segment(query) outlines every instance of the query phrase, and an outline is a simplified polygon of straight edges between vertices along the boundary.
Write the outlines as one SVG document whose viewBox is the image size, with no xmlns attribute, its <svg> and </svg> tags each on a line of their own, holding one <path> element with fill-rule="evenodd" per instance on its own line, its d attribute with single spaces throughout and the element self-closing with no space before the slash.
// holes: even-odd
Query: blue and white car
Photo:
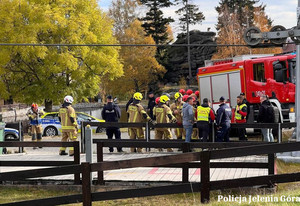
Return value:
<svg viewBox="0 0 300 206">
<path fill-rule="evenodd" d="M 41 121 L 43 129 L 43 136 L 54 136 L 61 135 L 62 130 L 61 129 L 61 125 L 59 121 L 58 114 L 58 112 L 49 112 L 51 113 L 46 113 L 41 117 Z M 81 124 L 82 121 L 103 122 L 105 122 L 104 120 L 98 119 L 92 116 L 82 112 L 76 112 L 77 119 L 79 130 L 78 132 L 80 132 Z M 92 127 L 93 131 L 97 133 L 100 133 L 104 131 L 104 129 L 100 127 Z"/>
<path fill-rule="evenodd" d="M 5 128 L 4 131 L 4 141 L 19 141 L 19 131 L 15 129 L 9 128 Z"/>
</svg>

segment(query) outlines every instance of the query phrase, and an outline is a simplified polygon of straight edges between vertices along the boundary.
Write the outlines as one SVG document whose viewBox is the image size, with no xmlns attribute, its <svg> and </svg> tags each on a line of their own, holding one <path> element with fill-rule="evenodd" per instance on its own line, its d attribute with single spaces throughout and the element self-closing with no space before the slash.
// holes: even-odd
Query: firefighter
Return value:
<svg viewBox="0 0 300 206">
<path fill-rule="evenodd" d="M 41 118 L 40 118 L 44 113 L 38 106 L 37 104 L 33 103 L 31 106 L 31 107 L 27 112 L 26 114 L 28 117 L 29 118 L 31 127 L 32 141 L 41 141 L 42 139 L 42 129 L 43 131 L 41 124 Z M 33 148 L 36 149 L 36 147 Z"/>
<path fill-rule="evenodd" d="M 170 107 L 172 113 L 176 118 L 178 125 L 182 125 L 182 108 L 183 104 L 182 97 L 183 97 L 181 93 L 178 92 L 174 94 L 175 101 Z M 178 139 L 182 139 L 183 135 L 183 128 L 176 128 L 175 130 L 175 134 L 177 138 Z"/>
<path fill-rule="evenodd" d="M 235 109 L 235 122 L 238 123 L 245 123 L 248 121 L 246 120 L 247 114 L 247 105 L 243 102 L 243 98 L 241 96 L 237 96 L 237 105 Z M 242 141 L 247 141 L 246 130 L 245 128 L 238 128 L 238 132 L 239 140 Z"/>
<path fill-rule="evenodd" d="M 171 110 L 167 105 L 170 100 L 168 96 L 164 95 L 163 94 L 160 98 L 160 102 L 154 109 L 153 116 L 154 114 L 154 120 L 158 123 L 171 123 L 169 122 L 176 123 L 177 121 L 175 115 L 174 117 Z M 156 140 L 167 139 L 167 140 L 172 138 L 172 136 L 171 132 L 169 128 L 156 128 L 155 131 L 155 138 Z M 170 148 L 167 149 L 168 153 L 174 151 Z"/>
<path fill-rule="evenodd" d="M 72 106 L 73 101 L 74 101 L 72 96 L 67 95 L 64 99 L 64 102 L 59 110 L 59 120 L 61 123 L 62 134 L 62 138 L 61 140 L 62 142 L 71 141 L 77 141 L 77 134 L 78 126 L 76 118 L 76 114 L 74 109 Z M 60 150 L 59 155 L 68 155 L 66 152 L 66 148 L 61 146 Z M 74 154 L 74 148 L 70 146 L 69 151 L 69 156 L 73 156 Z"/>
<path fill-rule="evenodd" d="M 180 89 L 179 92 L 180 93 L 183 95 L 185 95 L 186 91 L 184 89 Z"/>
<path fill-rule="evenodd" d="M 222 103 L 219 105 L 219 109 L 217 111 L 217 117 L 216 122 L 217 130 L 216 141 L 219 142 L 229 142 L 229 134 L 231 119 L 232 113 L 231 108 L 227 105 L 224 97 L 223 96 L 218 100 Z"/>
<path fill-rule="evenodd" d="M 207 142 L 208 136 L 210 132 L 209 120 L 214 121 L 215 117 L 213 110 L 209 107 L 209 102 L 207 98 L 205 98 L 203 99 L 203 103 L 202 105 L 197 107 L 197 127 L 199 131 L 199 140 L 200 138 L 203 142 Z M 210 116 L 210 120 L 209 118 Z"/>
<path fill-rule="evenodd" d="M 193 91 L 190 89 L 186 91 L 186 94 L 189 95 L 193 94 Z"/>
<path fill-rule="evenodd" d="M 140 103 L 143 98 L 143 96 L 141 93 L 137 92 L 133 95 L 133 102 L 129 105 L 128 110 L 129 117 L 128 122 L 131 123 L 139 123 L 143 121 L 144 119 L 148 121 L 153 124 L 155 124 L 155 123 L 148 115 L 141 104 Z M 135 128 L 129 128 L 129 133 L 130 139 L 144 139 L 144 132 L 142 127 L 137 127 Z M 131 148 L 131 152 L 142 152 L 142 148 L 138 148 L 136 151 L 136 148 Z"/>
</svg>

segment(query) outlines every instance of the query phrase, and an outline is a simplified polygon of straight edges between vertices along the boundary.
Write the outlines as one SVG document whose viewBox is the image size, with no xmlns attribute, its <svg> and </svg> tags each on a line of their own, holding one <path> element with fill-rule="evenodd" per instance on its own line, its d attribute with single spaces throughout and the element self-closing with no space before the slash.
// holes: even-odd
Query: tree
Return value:
<svg viewBox="0 0 300 206">
<path fill-rule="evenodd" d="M 175 12 L 181 17 L 179 18 L 181 31 L 186 33 L 187 27 L 187 23 L 188 21 L 189 25 L 194 25 L 201 22 L 206 19 L 205 18 L 204 14 L 200 11 L 198 6 L 193 4 L 188 4 L 188 0 L 178 0 L 176 1 L 180 4 L 181 3 L 183 7 L 180 8 Z"/>
<path fill-rule="evenodd" d="M 161 9 L 161 8 L 170 7 L 172 4 L 170 0 L 140 0 L 141 3 L 145 5 L 149 8 L 149 11 L 147 12 L 145 17 L 141 18 L 143 22 L 142 27 L 143 27 L 145 31 L 147 36 L 152 36 L 156 44 L 164 44 L 168 43 L 172 41 L 172 39 L 169 39 L 168 29 L 168 25 L 172 22 L 174 21 L 171 17 L 165 18 Z M 161 63 L 165 62 L 166 55 L 164 47 L 158 47 L 157 50 L 156 56 L 157 60 Z"/>
<path fill-rule="evenodd" d="M 52 102 L 59 103 L 65 95 L 69 94 L 79 101 L 91 96 L 95 96 L 99 90 L 100 78 L 104 75 L 111 79 L 121 76 L 123 73 L 122 66 L 119 60 L 118 48 L 114 47 L 83 47 L 59 46 L 53 47 L 39 46 L 34 47 L 2 47 L 0 51 L 0 76 L 1 80 L 0 89 L 0 95 L 4 98 L 11 96 L 18 101 L 28 103 L 46 101 L 46 107 L 51 106 Z M 112 34 L 112 22 L 98 7 L 97 0 L 66 0 L 62 1 L 28 0 L 2 0 L 0 6 L 0 20 L 2 28 L 0 31 L 0 41 L 4 43 L 71 44 L 113 44 L 118 43 Z"/>
<path fill-rule="evenodd" d="M 109 10 L 109 16 L 114 22 L 114 36 L 118 38 L 118 39 L 122 37 L 123 36 L 126 29 L 136 20 L 138 15 L 136 11 L 136 9 L 138 6 L 138 4 L 136 0 L 112 0 L 112 5 Z"/>
<path fill-rule="evenodd" d="M 219 13 L 217 28 L 218 32 L 217 43 L 220 44 L 229 44 L 240 45 L 245 44 L 243 38 L 243 34 L 245 30 L 248 26 L 255 26 L 259 27 L 263 31 L 269 31 L 272 25 L 272 20 L 266 15 L 265 10 L 266 6 L 262 4 L 258 6 L 253 5 L 259 1 L 234 1 L 224 0 L 220 2 L 220 6 L 216 8 Z M 281 50 L 277 48 L 273 49 L 250 49 L 246 47 L 218 47 L 218 52 L 214 55 L 213 59 L 219 59 L 233 57 L 237 55 L 261 53 L 277 53 Z M 239 13 L 240 9 L 244 11 L 244 16 Z"/>
<path fill-rule="evenodd" d="M 149 83 L 154 80 L 163 75 L 165 71 L 164 67 L 159 64 L 155 58 L 156 51 L 155 47 L 122 47 L 120 54 L 122 61 L 124 65 L 124 75 L 114 81 L 109 82 L 106 86 L 107 86 L 107 93 L 118 95 L 123 97 L 136 91 L 143 92 L 147 91 Z M 125 30 L 125 34 L 120 43 L 133 44 L 155 44 L 154 40 L 149 36 L 145 36 L 146 34 L 143 29 L 139 20 L 135 20 L 130 27 Z"/>
</svg>

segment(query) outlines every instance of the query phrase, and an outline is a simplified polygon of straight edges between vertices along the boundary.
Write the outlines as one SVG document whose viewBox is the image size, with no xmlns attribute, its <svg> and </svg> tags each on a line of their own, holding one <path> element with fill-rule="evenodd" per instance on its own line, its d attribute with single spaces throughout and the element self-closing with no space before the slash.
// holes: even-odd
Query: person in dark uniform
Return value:
<svg viewBox="0 0 300 206">
<path fill-rule="evenodd" d="M 220 99 L 220 103 L 219 108 L 217 111 L 217 117 L 216 121 L 217 129 L 216 141 L 219 142 L 229 142 L 229 133 L 231 120 L 232 114 L 231 108 L 227 105 L 224 97 L 222 96 Z"/>
<path fill-rule="evenodd" d="M 153 109 L 156 104 L 155 102 L 155 98 L 153 92 L 149 92 L 148 95 L 149 99 L 148 104 L 147 110 L 148 108 L 150 118 L 153 119 Z"/>
<path fill-rule="evenodd" d="M 113 103 L 113 99 L 111 95 L 107 96 L 107 103 L 104 107 L 101 114 L 102 114 L 102 118 L 107 122 L 118 122 L 121 116 L 121 112 L 119 106 Z M 113 135 L 115 135 L 115 139 L 121 139 L 121 133 L 119 128 L 115 127 L 108 127 L 106 130 L 106 134 L 109 140 L 113 138 Z M 117 148 L 118 152 L 123 152 L 121 147 L 119 147 Z M 111 147 L 110 146 L 109 151 L 112 152 L 114 151 L 113 147 Z"/>
</svg>

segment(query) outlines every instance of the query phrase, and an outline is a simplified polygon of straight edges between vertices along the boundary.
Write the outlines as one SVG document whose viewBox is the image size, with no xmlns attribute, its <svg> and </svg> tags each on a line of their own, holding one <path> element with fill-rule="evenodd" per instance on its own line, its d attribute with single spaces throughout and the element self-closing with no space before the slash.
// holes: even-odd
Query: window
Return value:
<svg viewBox="0 0 300 206">
<path fill-rule="evenodd" d="M 90 117 L 81 113 L 76 113 L 78 120 L 83 121 L 88 121 L 94 119 Z"/>
<path fill-rule="evenodd" d="M 287 73 L 286 62 L 282 61 L 275 61 L 274 63 L 273 61 L 273 65 L 274 79 L 278 82 L 283 82 L 283 83 L 287 81 L 288 77 L 287 78 Z"/>
<path fill-rule="evenodd" d="M 265 76 L 265 72 L 264 63 L 256 63 L 258 64 L 253 64 L 253 71 L 254 81 L 262 82 L 266 82 Z"/>
<path fill-rule="evenodd" d="M 58 113 L 50 113 L 52 114 L 48 114 L 43 118 L 48 119 L 54 119 L 58 118 Z"/>
</svg>

